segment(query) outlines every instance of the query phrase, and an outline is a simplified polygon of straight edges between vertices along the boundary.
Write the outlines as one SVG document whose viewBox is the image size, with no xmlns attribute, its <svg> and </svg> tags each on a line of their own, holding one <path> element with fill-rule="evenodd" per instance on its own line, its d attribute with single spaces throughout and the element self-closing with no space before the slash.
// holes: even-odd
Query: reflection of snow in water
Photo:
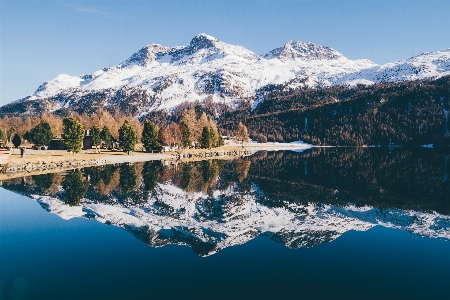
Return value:
<svg viewBox="0 0 450 300">
<path fill-rule="evenodd" d="M 200 192 L 186 192 L 170 183 L 159 184 L 143 204 L 125 207 L 118 202 L 110 205 L 96 203 L 90 199 L 82 199 L 80 206 L 70 207 L 58 199 L 45 196 L 32 196 L 45 209 L 65 219 L 70 219 L 75 217 L 95 219 L 100 222 L 114 225 L 125 229 L 140 238 L 147 236 L 144 240 L 152 246 L 162 246 L 168 244 L 186 244 L 195 247 L 199 244 L 208 245 L 208 249 L 198 254 L 205 256 L 213 254 L 227 247 L 243 244 L 261 234 L 267 235 L 291 248 L 309 247 L 334 240 L 349 230 L 364 231 L 378 225 L 404 230 L 424 237 L 450 239 L 450 217 L 436 213 L 426 213 L 409 210 L 391 209 L 381 209 L 369 206 L 359 207 L 350 204 L 345 206 L 325 205 L 314 203 L 300 204 L 277 201 L 277 207 L 270 207 L 262 203 L 261 200 L 270 200 L 256 184 L 252 184 L 250 191 L 241 194 L 236 188 L 214 192 L 212 197 Z"/>
</svg>

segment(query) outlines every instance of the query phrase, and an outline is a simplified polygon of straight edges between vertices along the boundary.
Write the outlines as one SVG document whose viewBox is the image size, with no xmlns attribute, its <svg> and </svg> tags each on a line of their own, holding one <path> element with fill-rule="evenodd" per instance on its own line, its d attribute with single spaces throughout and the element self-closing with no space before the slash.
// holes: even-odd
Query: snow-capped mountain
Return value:
<svg viewBox="0 0 450 300">
<path fill-rule="evenodd" d="M 271 59 L 276 58 L 282 61 L 292 60 L 299 59 L 307 61 L 316 60 L 334 60 L 344 58 L 344 56 L 335 50 L 331 48 L 320 46 L 310 42 L 302 42 L 291 40 L 282 47 L 273 50 L 263 56 L 263 57 L 267 59 Z"/>
<path fill-rule="evenodd" d="M 79 206 L 70 206 L 56 198 L 36 195 L 32 196 L 42 207 L 64 219 L 70 219 L 76 217 L 91 219 L 123 228 L 151 246 L 158 247 L 170 244 L 188 245 L 198 254 L 202 256 L 211 255 L 227 247 L 244 244 L 259 235 L 264 235 L 291 248 L 310 247 L 335 240 L 349 230 L 364 231 L 378 225 L 404 230 L 420 236 L 450 240 L 450 217 L 436 213 L 429 213 L 397 209 L 381 209 L 369 206 L 359 207 L 350 204 L 346 206 L 325 205 L 317 203 L 297 204 L 281 202 L 274 208 L 264 204 L 259 200 L 267 197 L 255 183 L 248 192 L 243 193 L 232 187 L 224 191 L 216 190 L 212 196 L 199 192 L 187 192 L 168 182 L 158 184 L 154 191 L 146 195 L 140 205 L 127 205 L 122 202 L 111 204 L 103 204 L 91 199 L 83 198 Z"/>
<path fill-rule="evenodd" d="M 134 115 L 144 115 L 151 111 L 163 109 L 170 110 L 185 101 L 202 100 L 209 96 L 214 100 L 234 105 L 243 97 L 257 98 L 258 91 L 271 84 L 284 84 L 289 87 L 343 84 L 355 85 L 359 83 L 368 84 L 387 81 L 411 80 L 450 75 L 450 50 L 427 53 L 402 61 L 387 64 L 380 66 L 366 59 L 356 60 L 348 59 L 334 49 L 310 43 L 290 41 L 283 46 L 260 56 L 240 46 L 228 44 L 206 34 L 198 34 L 186 46 L 168 47 L 154 44 L 146 46 L 118 65 L 88 74 L 77 76 L 62 74 L 43 84 L 31 95 L 1 108 L 3 112 L 30 114 L 43 111 L 50 112 L 65 108 L 69 109 L 87 107 L 94 111 L 99 108 L 127 109 Z"/>
</svg>

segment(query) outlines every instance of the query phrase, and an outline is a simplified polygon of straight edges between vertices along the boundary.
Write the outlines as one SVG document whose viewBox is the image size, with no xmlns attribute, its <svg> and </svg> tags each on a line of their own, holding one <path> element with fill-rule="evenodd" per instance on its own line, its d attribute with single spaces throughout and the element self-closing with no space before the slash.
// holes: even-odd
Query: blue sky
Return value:
<svg viewBox="0 0 450 300">
<path fill-rule="evenodd" d="M 62 73 L 77 75 L 89 73 L 118 64 L 147 44 L 157 43 L 168 46 L 185 45 L 197 34 L 203 32 L 214 36 L 227 43 L 241 45 L 258 54 L 262 54 L 282 45 L 289 40 L 310 41 L 320 45 L 332 47 L 350 59 L 367 58 L 379 64 L 407 58 L 428 51 L 434 51 L 450 48 L 450 0 L 429 0 L 425 1 L 403 0 L 392 1 L 374 0 L 295 1 L 285 0 L 268 1 L 262 0 L 192 0 L 136 1 L 132 0 L 72 1 L 41 0 L 37 1 L 13 0 L 0 0 L 0 106 L 33 93 L 40 84 Z"/>
</svg>

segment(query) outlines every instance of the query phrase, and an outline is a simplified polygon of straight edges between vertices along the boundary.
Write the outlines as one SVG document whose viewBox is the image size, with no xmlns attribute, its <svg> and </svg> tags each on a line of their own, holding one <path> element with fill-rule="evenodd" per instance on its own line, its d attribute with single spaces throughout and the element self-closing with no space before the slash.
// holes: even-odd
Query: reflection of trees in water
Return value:
<svg viewBox="0 0 450 300">
<path fill-rule="evenodd" d="M 32 178 L 36 185 L 40 187 L 43 190 L 48 190 L 52 186 L 55 175 L 54 173 L 47 173 L 49 174 L 33 175 Z"/>
<path fill-rule="evenodd" d="M 134 165 L 130 164 L 122 164 L 120 167 L 120 188 L 123 194 L 127 194 L 134 190 L 136 188 L 137 180 L 136 168 Z"/>
<path fill-rule="evenodd" d="M 240 158 L 233 161 L 234 172 L 235 172 L 237 180 L 241 183 L 247 178 L 251 163 L 249 160 L 245 160 L 245 159 Z"/>
<path fill-rule="evenodd" d="M 152 191 L 156 186 L 158 181 L 159 175 L 159 173 L 161 169 L 161 163 L 158 161 L 147 161 L 149 162 L 145 162 L 143 167 L 142 176 L 144 184 L 144 190 L 147 191 Z"/>
<path fill-rule="evenodd" d="M 83 170 L 89 180 L 84 181 L 79 178 L 81 171 L 70 172 L 65 178 L 60 174 L 46 174 L 8 180 L 2 184 L 5 188 L 29 195 L 37 193 L 57 197 L 75 206 L 87 191 L 86 197 L 96 202 L 138 205 L 148 202 L 156 193 L 152 192 L 160 181 L 175 185 L 187 192 L 201 192 L 212 196 L 215 191 L 244 193 L 251 190 L 253 182 L 263 191 L 266 197 L 261 197 L 260 202 L 271 207 L 276 206 L 292 208 L 296 206 L 286 206 L 287 202 L 304 203 L 313 202 L 337 205 L 346 205 L 350 202 L 359 205 L 368 205 L 381 208 L 389 208 L 434 210 L 446 214 L 450 213 L 450 167 L 448 151 L 436 149 L 402 149 L 320 148 L 298 153 L 289 151 L 259 152 L 252 156 L 228 161 L 213 160 L 167 165 L 163 166 L 160 162 L 149 162 L 131 165 L 127 164 L 87 168 Z M 220 205 L 215 203 L 217 196 L 209 203 L 205 202 L 204 207 L 212 211 L 233 202 L 238 203 L 238 199 L 222 199 Z M 61 192 L 61 185 L 66 192 Z M 72 193 L 71 186 L 75 187 Z"/>
<path fill-rule="evenodd" d="M 192 177 L 192 165 L 187 163 L 184 163 L 182 169 L 182 174 L 180 183 L 180 187 L 185 190 L 187 190 L 191 181 Z"/>
<path fill-rule="evenodd" d="M 101 183 L 102 177 L 102 168 L 100 167 L 88 167 L 90 168 L 85 168 L 84 171 L 89 177 L 90 185 L 92 186 L 96 186 Z"/>
<path fill-rule="evenodd" d="M 318 201 L 335 204 L 346 204 L 350 202 L 363 205 L 383 207 L 438 210 L 442 213 L 450 213 L 450 182 L 446 178 L 445 174 L 449 174 L 448 152 L 438 149 L 408 148 L 392 149 L 334 148 L 324 149 L 320 148 L 298 153 L 288 151 L 270 152 L 252 156 L 252 163 L 249 173 L 249 178 L 259 186 L 275 202 L 281 199 L 288 201 L 314 202 Z M 261 160 L 259 156 L 266 156 Z"/>
<path fill-rule="evenodd" d="M 114 170 L 115 168 L 111 165 L 107 165 L 103 167 L 101 178 L 103 182 L 105 185 L 109 185 L 113 176 Z"/>
<path fill-rule="evenodd" d="M 217 189 L 216 183 L 219 175 L 224 167 L 224 162 L 219 160 L 206 160 L 202 161 L 189 163 L 184 163 L 180 166 L 170 166 L 172 173 L 171 181 L 184 190 L 190 192 L 201 192 L 210 194 Z M 163 173 L 167 174 L 170 172 L 166 171 Z"/>
<path fill-rule="evenodd" d="M 83 181 L 82 172 L 78 169 L 67 174 L 62 182 L 62 186 L 64 190 L 63 199 L 65 203 L 71 206 L 75 206 L 79 204 L 80 200 L 84 197 L 86 190 Z"/>
</svg>

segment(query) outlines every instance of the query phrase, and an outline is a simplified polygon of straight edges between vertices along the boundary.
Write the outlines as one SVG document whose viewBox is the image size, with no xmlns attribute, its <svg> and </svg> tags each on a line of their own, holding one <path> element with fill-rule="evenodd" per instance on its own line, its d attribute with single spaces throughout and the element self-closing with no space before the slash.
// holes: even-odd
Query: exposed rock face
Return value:
<svg viewBox="0 0 450 300">
<path fill-rule="evenodd" d="M 264 55 L 264 58 L 268 59 L 277 58 L 284 61 L 295 59 L 299 59 L 308 61 L 311 60 L 335 60 L 340 58 L 344 58 L 344 56 L 332 48 L 320 46 L 310 42 L 302 42 L 291 40 L 282 47 L 275 49 Z"/>
<path fill-rule="evenodd" d="M 290 41 L 283 46 L 260 56 L 240 46 L 228 44 L 206 34 L 199 34 L 193 38 L 189 44 L 183 46 L 169 47 L 154 44 L 146 46 L 118 65 L 88 74 L 77 76 L 62 74 L 51 80 L 44 83 L 31 95 L 0 108 L 0 114 L 37 114 L 62 110 L 75 110 L 79 112 L 90 112 L 99 108 L 110 110 L 125 110 L 126 113 L 141 116 L 155 110 L 165 109 L 170 110 L 185 101 L 203 100 L 210 95 L 214 101 L 225 103 L 234 106 L 243 97 L 261 100 L 260 93 L 266 87 L 276 84 L 282 84 L 289 88 L 301 87 L 326 86 L 337 84 L 372 84 L 377 82 L 411 80 L 450 75 L 450 50 L 426 53 L 406 60 L 379 66 L 367 59 L 350 60 L 334 49 L 308 42 Z"/>
</svg>

